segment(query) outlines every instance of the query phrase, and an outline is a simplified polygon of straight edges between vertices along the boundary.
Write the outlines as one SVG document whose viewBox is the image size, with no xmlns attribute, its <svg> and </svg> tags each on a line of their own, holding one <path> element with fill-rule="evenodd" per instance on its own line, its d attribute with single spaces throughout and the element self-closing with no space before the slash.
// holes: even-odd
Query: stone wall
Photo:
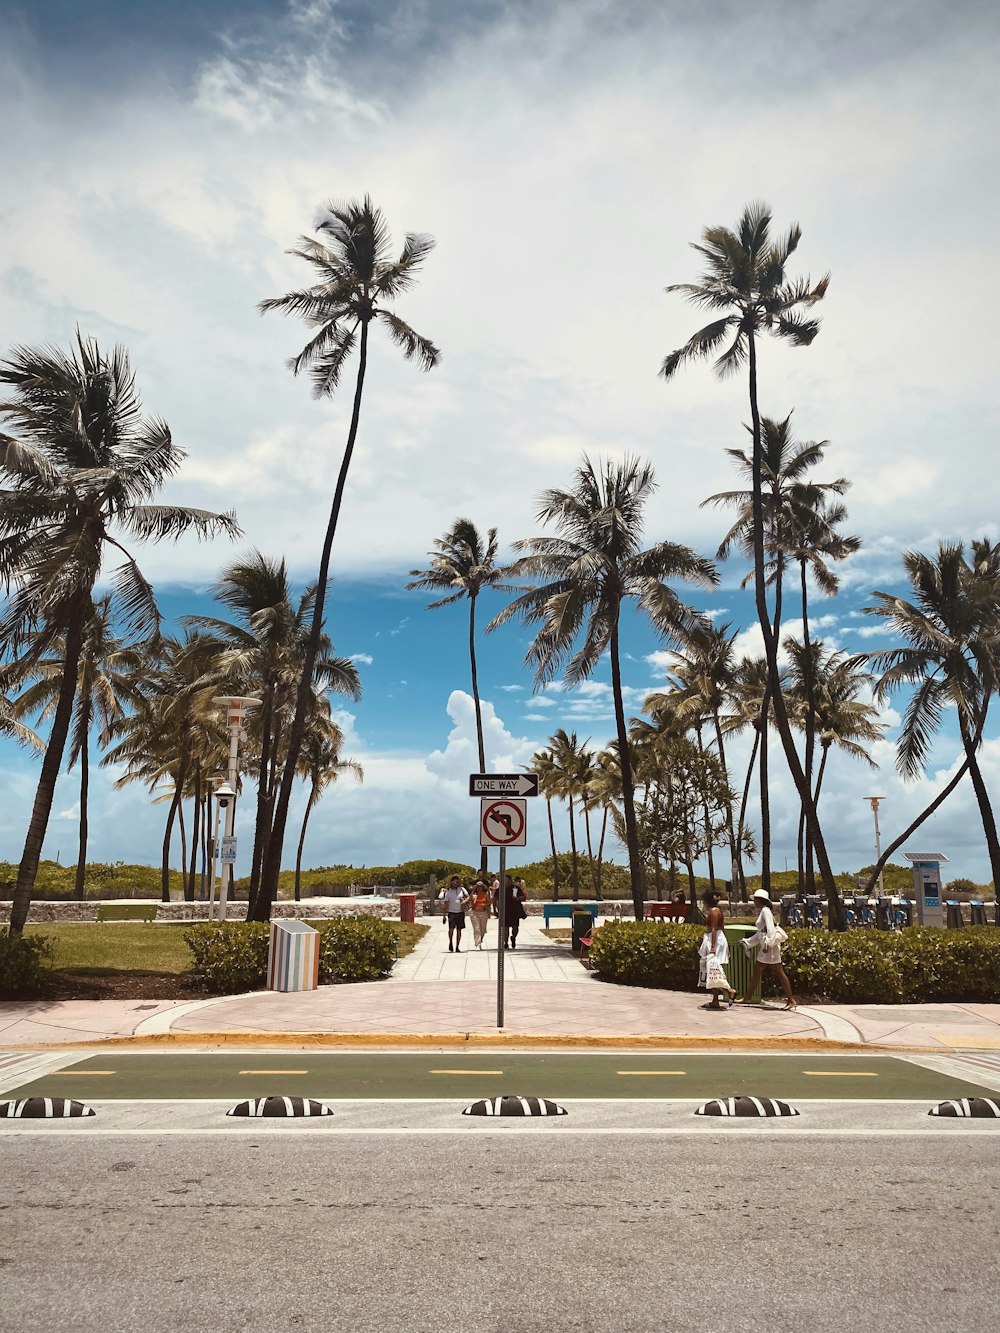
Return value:
<svg viewBox="0 0 1000 1333">
<path fill-rule="evenodd" d="M 389 917 L 398 917 L 398 903 L 394 900 L 355 899 L 306 899 L 299 902 L 281 900 L 272 907 L 272 918 L 322 919 L 361 914 Z M 69 901 L 36 901 L 30 905 L 28 923 L 96 922 L 99 900 Z M 157 906 L 157 922 L 207 920 L 207 904 L 202 902 L 172 902 L 167 904 L 154 900 L 130 899 L 109 901 L 110 905 L 131 904 Z M 242 920 L 246 918 L 247 904 L 244 900 L 227 903 L 227 920 Z M 0 902 L 0 924 L 9 921 L 12 902 Z"/>
</svg>

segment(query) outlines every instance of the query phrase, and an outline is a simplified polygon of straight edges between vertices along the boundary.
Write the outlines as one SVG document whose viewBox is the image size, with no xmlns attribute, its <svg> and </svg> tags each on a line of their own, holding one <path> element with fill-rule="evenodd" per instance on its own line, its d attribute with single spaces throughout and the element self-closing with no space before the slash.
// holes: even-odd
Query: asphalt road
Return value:
<svg viewBox="0 0 1000 1333">
<path fill-rule="evenodd" d="M 0 1323 L 6 1333 L 54 1329 L 62 1333 L 247 1333 L 300 1330 L 508 1333 L 777 1329 L 789 1332 L 995 1330 L 997 1303 L 995 1256 L 1000 1204 L 1000 1159 L 993 1136 L 890 1138 L 700 1134 L 691 1137 L 518 1135 L 485 1131 L 479 1137 L 243 1134 L 238 1138 L 5 1136 L 0 1145 Z"/>
</svg>

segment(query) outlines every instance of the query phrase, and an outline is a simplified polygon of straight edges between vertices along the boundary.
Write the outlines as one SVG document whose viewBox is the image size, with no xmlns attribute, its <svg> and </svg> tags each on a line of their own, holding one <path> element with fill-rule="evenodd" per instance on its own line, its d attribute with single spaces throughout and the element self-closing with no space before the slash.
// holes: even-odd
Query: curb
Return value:
<svg viewBox="0 0 1000 1333">
<path fill-rule="evenodd" d="M 929 1047 L 893 1047 L 834 1040 L 822 1037 L 742 1037 L 531 1035 L 488 1032 L 448 1033 L 442 1034 L 269 1032 L 241 1032 L 163 1033 L 140 1036 L 115 1036 L 102 1039 L 5 1047 L 9 1050 L 102 1049 L 106 1048 L 161 1049 L 165 1047 L 187 1049 L 211 1046 L 336 1049 L 371 1048 L 399 1049 L 492 1047 L 518 1049 L 661 1050 L 687 1050 L 717 1052 L 760 1051 L 882 1053 L 903 1054 L 934 1051 Z"/>
</svg>

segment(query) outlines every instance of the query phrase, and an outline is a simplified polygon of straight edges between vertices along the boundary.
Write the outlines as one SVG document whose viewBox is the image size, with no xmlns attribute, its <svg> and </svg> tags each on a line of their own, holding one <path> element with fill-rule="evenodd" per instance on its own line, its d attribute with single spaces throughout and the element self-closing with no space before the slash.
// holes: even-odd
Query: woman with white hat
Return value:
<svg viewBox="0 0 1000 1333">
<path fill-rule="evenodd" d="M 753 899 L 761 909 L 756 921 L 757 938 L 750 936 L 742 942 L 748 951 L 759 938 L 760 945 L 751 981 L 745 996 L 736 1003 L 748 1005 L 759 984 L 765 967 L 776 970 L 779 982 L 786 997 L 785 1010 L 795 1010 L 797 1006 L 789 981 L 781 962 L 781 945 L 787 938 L 784 931 L 776 925 L 772 910 L 773 905 L 767 891 L 762 888 L 754 892 Z"/>
</svg>

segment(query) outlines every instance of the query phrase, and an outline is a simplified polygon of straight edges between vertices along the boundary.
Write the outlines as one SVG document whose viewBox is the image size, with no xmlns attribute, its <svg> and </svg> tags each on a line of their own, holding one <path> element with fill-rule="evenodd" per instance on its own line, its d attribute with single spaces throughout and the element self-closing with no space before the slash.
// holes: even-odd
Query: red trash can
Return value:
<svg viewBox="0 0 1000 1333">
<path fill-rule="evenodd" d="M 403 923 L 415 923 L 415 912 L 417 896 L 415 893 L 401 893 L 399 897 L 400 921 Z"/>
</svg>

